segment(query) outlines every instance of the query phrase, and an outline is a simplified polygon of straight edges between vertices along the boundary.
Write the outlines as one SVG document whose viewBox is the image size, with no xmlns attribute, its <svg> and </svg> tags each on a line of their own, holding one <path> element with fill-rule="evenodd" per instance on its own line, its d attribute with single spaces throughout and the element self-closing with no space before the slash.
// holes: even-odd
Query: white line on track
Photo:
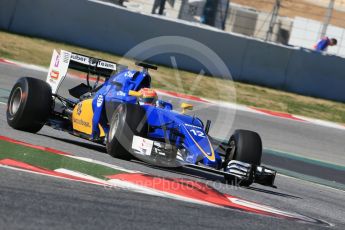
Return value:
<svg viewBox="0 0 345 230">
<path fill-rule="evenodd" d="M 103 162 L 99 161 L 89 158 L 82 157 L 78 156 L 70 155 L 65 156 L 67 157 L 74 158 L 80 160 L 97 164 L 107 167 L 117 170 L 118 170 L 130 173 L 143 173 L 143 172 L 131 170 L 125 169 L 125 168 Z"/>
<path fill-rule="evenodd" d="M 7 105 L 7 103 L 1 102 L 0 103 L 0 104 L 5 105 Z"/>
<path fill-rule="evenodd" d="M 86 181 L 75 179 L 64 177 L 53 175 L 48 174 L 39 172 L 32 171 L 30 170 L 22 169 L 10 166 L 0 164 L 0 168 L 3 168 L 18 171 L 25 172 L 29 173 L 34 174 L 45 176 L 52 177 L 56 178 L 61 179 L 72 181 L 80 182 L 90 184 L 100 186 L 104 186 L 97 183 L 94 183 Z"/>
<path fill-rule="evenodd" d="M 93 176 L 90 176 L 90 175 L 75 171 L 63 168 L 59 168 L 54 170 L 56 172 L 57 172 L 73 176 L 81 178 L 92 181 L 98 182 L 103 184 L 106 185 L 108 184 L 106 180 L 103 180 Z"/>
</svg>

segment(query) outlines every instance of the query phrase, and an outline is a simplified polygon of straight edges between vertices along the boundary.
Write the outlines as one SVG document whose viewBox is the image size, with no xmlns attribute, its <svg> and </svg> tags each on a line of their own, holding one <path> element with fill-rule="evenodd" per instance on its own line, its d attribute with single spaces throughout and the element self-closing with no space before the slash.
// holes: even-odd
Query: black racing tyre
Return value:
<svg viewBox="0 0 345 230">
<path fill-rule="evenodd" d="M 110 123 L 110 127 L 109 131 L 107 135 L 107 139 L 106 146 L 108 154 L 116 158 L 127 160 L 133 159 L 132 150 L 132 146 L 133 136 L 135 135 L 143 137 L 146 137 L 148 132 L 148 126 L 147 121 L 146 112 L 143 108 L 138 105 L 134 104 L 120 104 L 116 109 L 113 114 Z"/>
<path fill-rule="evenodd" d="M 262 153 L 262 142 L 260 137 L 258 133 L 252 131 L 246 130 L 235 130 L 234 134 L 230 137 L 229 142 L 230 147 L 234 147 L 233 152 L 234 150 L 233 159 L 229 159 L 232 160 L 236 160 L 240 161 L 254 165 L 260 165 L 261 161 Z"/>
<path fill-rule="evenodd" d="M 44 81 L 37 79 L 29 77 L 21 77 L 15 84 L 12 89 L 8 100 L 6 113 L 7 117 L 7 122 L 12 128 L 20 130 L 35 133 L 39 131 L 43 127 L 52 111 L 52 103 L 53 105 L 52 93 L 50 85 Z"/>
<path fill-rule="evenodd" d="M 254 166 L 258 166 L 261 164 L 262 150 L 262 142 L 260 137 L 258 133 L 252 131 L 246 130 L 236 130 L 230 138 L 228 144 L 230 147 L 231 151 L 227 153 L 225 162 L 226 164 L 231 160 L 235 160 L 251 164 Z M 239 182 L 243 186 L 248 186 L 253 183 L 254 175 L 253 169 L 249 180 Z"/>
</svg>

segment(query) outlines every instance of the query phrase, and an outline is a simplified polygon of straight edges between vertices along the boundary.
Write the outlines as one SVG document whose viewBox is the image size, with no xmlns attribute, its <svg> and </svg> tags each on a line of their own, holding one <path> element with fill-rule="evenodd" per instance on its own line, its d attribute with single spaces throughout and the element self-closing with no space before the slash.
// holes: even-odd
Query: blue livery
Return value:
<svg viewBox="0 0 345 230">
<path fill-rule="evenodd" d="M 214 149 L 206 133 L 205 133 L 203 124 L 200 119 L 173 111 L 172 105 L 166 101 L 158 100 L 159 106 L 142 105 L 146 112 L 147 116 L 147 122 L 149 127 L 155 127 L 148 134 L 146 138 L 158 141 L 173 143 L 177 149 L 186 149 L 186 155 L 182 159 L 191 164 L 201 163 L 205 165 L 216 169 L 220 169 L 222 165 L 222 160 L 218 153 Z M 147 70 L 139 71 L 134 71 L 126 69 L 121 72 L 110 77 L 95 94 L 93 101 L 93 109 L 94 113 L 93 122 L 93 135 L 99 135 L 99 130 L 98 125 L 100 124 L 105 130 L 109 130 L 101 118 L 106 116 L 104 103 L 115 102 L 133 104 L 137 104 L 137 97 L 128 95 L 130 90 L 138 91 L 143 88 L 147 88 L 151 87 L 151 78 Z M 102 101 L 101 106 L 98 102 Z"/>
</svg>

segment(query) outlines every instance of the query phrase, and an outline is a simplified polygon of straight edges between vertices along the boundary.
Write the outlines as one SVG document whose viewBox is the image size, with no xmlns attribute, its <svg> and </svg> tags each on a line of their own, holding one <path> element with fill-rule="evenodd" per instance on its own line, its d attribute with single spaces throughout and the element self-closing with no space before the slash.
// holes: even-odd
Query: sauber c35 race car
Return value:
<svg viewBox="0 0 345 230">
<path fill-rule="evenodd" d="M 211 137 L 209 133 L 211 121 L 207 121 L 205 125 L 198 117 L 185 114 L 186 110 L 192 109 L 192 105 L 185 103 L 181 104 L 182 112 L 174 111 L 171 103 L 162 100 L 148 101 L 143 92 L 149 90 L 151 86 L 151 77 L 148 70 L 158 68 L 146 63 L 136 63 L 143 69 L 140 71 L 127 69 L 128 67 L 104 60 L 62 50 L 58 53 L 54 49 L 48 74 L 46 81 L 24 76 L 18 80 L 13 87 L 8 100 L 7 121 L 10 126 L 19 130 L 36 133 L 45 125 L 97 143 L 104 144 L 109 154 L 114 157 L 127 160 L 134 158 L 162 167 L 186 167 L 223 175 L 227 182 L 235 182 L 246 187 L 254 182 L 260 184 L 274 187 L 275 171 L 261 165 L 262 145 L 261 138 L 257 133 L 246 130 L 236 130 L 228 141 L 221 142 Z M 59 88 L 70 70 L 84 74 L 84 82 L 68 89 L 68 95 L 59 94 Z"/>
</svg>

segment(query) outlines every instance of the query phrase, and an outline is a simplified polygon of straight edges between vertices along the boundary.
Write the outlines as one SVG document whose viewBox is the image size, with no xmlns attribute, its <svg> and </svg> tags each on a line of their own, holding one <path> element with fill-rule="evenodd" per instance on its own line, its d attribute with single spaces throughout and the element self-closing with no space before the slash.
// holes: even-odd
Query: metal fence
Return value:
<svg viewBox="0 0 345 230">
<path fill-rule="evenodd" d="M 123 6 L 130 10 L 140 13 L 161 15 L 165 17 L 185 20 L 194 23 L 202 24 L 206 26 L 212 26 L 228 32 L 236 33 L 270 42 L 313 49 L 315 44 L 323 37 L 337 38 L 338 42 L 336 46 L 329 47 L 326 52 L 332 54 L 341 56 L 345 56 L 345 0 L 103 0 Z"/>
</svg>

